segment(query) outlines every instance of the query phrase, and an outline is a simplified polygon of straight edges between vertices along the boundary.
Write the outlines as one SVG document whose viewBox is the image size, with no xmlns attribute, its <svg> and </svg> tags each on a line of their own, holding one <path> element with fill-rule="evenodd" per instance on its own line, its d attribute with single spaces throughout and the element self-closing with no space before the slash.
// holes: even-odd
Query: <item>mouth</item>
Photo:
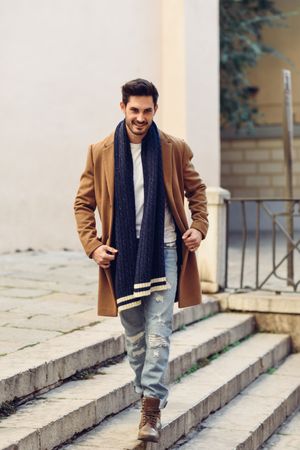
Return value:
<svg viewBox="0 0 300 450">
<path fill-rule="evenodd" d="M 136 123 L 133 123 L 135 127 L 136 126 L 138 128 L 143 128 L 148 124 L 146 123 L 140 124 Z"/>
</svg>

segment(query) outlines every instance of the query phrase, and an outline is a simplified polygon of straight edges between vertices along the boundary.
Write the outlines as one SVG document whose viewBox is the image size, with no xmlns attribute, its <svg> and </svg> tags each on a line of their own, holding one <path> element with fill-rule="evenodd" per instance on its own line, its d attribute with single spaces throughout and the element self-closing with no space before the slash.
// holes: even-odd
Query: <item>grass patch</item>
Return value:
<svg viewBox="0 0 300 450">
<path fill-rule="evenodd" d="M 95 366 L 78 371 L 67 379 L 66 381 L 82 380 L 86 379 L 90 379 L 94 377 L 96 375 L 104 375 L 107 373 L 102 369 L 108 366 L 113 365 L 118 363 L 124 359 L 124 354 L 122 354 L 115 357 L 109 359 Z"/>
<path fill-rule="evenodd" d="M 270 367 L 272 368 L 267 369 L 266 373 L 268 374 L 272 374 L 278 369 L 274 367 Z"/>
<path fill-rule="evenodd" d="M 0 408 L 0 416 L 1 418 L 6 417 L 12 414 L 16 411 L 16 405 L 13 403 L 15 402 L 3 402 Z"/>
<path fill-rule="evenodd" d="M 18 351 L 20 351 L 24 349 L 29 347 L 33 347 L 39 344 L 40 344 L 40 342 L 36 342 L 36 343 L 29 344 L 22 347 L 17 350 Z"/>
<path fill-rule="evenodd" d="M 210 363 L 209 362 L 207 358 L 204 358 L 199 360 L 195 363 L 186 371 L 180 376 L 175 380 L 175 383 L 179 383 L 183 378 L 195 372 L 201 368 L 202 367 L 203 367 Z"/>
</svg>

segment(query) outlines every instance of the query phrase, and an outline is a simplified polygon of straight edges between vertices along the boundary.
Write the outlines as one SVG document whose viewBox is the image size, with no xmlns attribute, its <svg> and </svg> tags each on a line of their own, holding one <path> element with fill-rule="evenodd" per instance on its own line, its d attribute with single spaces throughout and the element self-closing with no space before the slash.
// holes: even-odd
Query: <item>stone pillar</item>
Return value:
<svg viewBox="0 0 300 450">
<path fill-rule="evenodd" d="M 218 0 L 164 0 L 161 4 L 162 29 L 161 33 L 162 39 L 161 53 L 162 57 L 161 66 L 161 94 L 159 100 L 159 125 L 163 130 L 186 140 L 194 154 L 194 163 L 208 186 L 220 186 L 220 136 L 219 113 L 219 17 Z"/>
<path fill-rule="evenodd" d="M 219 92 L 219 0 L 185 0 L 185 50 L 186 72 L 185 78 L 186 84 L 186 139 L 194 152 L 194 164 L 208 186 L 220 186 L 220 163 L 221 159 L 220 146 Z"/>
<path fill-rule="evenodd" d="M 221 188 L 211 187 L 207 189 L 207 193 L 209 217 L 209 231 L 206 238 L 202 243 L 199 250 L 197 252 L 197 258 L 201 281 L 202 281 L 202 289 L 204 293 L 214 293 L 218 291 L 220 287 L 224 287 L 225 277 L 226 223 L 226 210 L 225 199 L 230 199 L 230 192 Z"/>
</svg>

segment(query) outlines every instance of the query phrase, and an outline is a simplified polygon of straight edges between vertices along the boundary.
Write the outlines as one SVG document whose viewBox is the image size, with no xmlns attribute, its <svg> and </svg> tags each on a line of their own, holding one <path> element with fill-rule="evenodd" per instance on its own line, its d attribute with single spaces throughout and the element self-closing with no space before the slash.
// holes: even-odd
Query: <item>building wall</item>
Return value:
<svg viewBox="0 0 300 450">
<path fill-rule="evenodd" d="M 280 52 L 295 65 L 291 66 L 287 61 L 270 56 L 262 57 L 257 66 L 249 71 L 250 84 L 260 88 L 256 98 L 262 116 L 258 120 L 259 124 L 265 126 L 259 132 L 260 138 L 252 138 L 243 139 L 239 138 L 223 139 L 221 146 L 221 185 L 230 191 L 232 196 L 259 197 L 284 197 L 284 186 L 283 141 L 281 137 L 282 133 L 283 113 L 283 81 L 282 70 L 287 69 L 291 70 L 292 79 L 294 122 L 300 124 L 300 67 L 299 52 L 300 30 L 300 14 L 287 16 L 284 22 L 285 26 L 281 28 L 266 28 L 263 34 L 265 42 Z M 299 130 L 295 133 L 293 163 L 293 174 L 294 196 L 300 198 L 300 145 Z M 296 11 L 299 7 L 299 0 L 276 0 L 277 7 L 283 12 Z M 271 134 L 276 134 L 276 138 L 270 138 Z"/>
<path fill-rule="evenodd" d="M 156 122 L 161 128 L 187 140 L 193 149 L 195 165 L 208 185 L 218 185 L 220 177 L 220 164 L 218 98 L 218 0 L 166 0 L 162 1 L 114 0 L 5 0 L 0 3 L 0 50 L 1 72 L 0 95 L 0 182 L 2 219 L 0 223 L 0 253 L 19 249 L 82 249 L 76 230 L 73 205 L 81 174 L 84 169 L 88 145 L 101 139 L 111 132 L 123 117 L 119 108 L 121 84 L 137 77 L 147 78 L 156 84 L 160 93 L 159 106 Z M 99 235 L 101 226 L 96 212 Z M 201 70 L 201 61 L 206 67 L 206 71 Z M 193 117 L 194 105 L 197 116 Z"/>
<path fill-rule="evenodd" d="M 121 85 L 126 81 L 140 76 L 151 80 L 160 87 L 160 32 L 161 26 L 160 1 L 142 2 L 135 0 L 88 0 L 10 0 L 0 2 L 0 51 L 1 69 L 0 100 L 1 104 L 0 115 L 1 128 L 0 135 L 0 188 L 1 194 L 0 251 L 10 251 L 29 247 L 46 249 L 81 248 L 75 228 L 73 204 L 81 173 L 84 169 L 88 145 L 103 138 L 112 131 L 122 117 L 119 107 Z"/>
<path fill-rule="evenodd" d="M 222 187 L 230 190 L 232 197 L 249 197 L 268 198 L 285 197 L 284 187 L 285 185 L 284 164 L 283 162 L 284 156 L 282 139 L 246 139 L 244 140 L 238 140 L 224 141 L 222 144 L 221 159 L 222 173 Z M 296 139 L 294 143 L 294 153 L 293 172 L 294 196 L 300 198 L 300 139 Z"/>
</svg>

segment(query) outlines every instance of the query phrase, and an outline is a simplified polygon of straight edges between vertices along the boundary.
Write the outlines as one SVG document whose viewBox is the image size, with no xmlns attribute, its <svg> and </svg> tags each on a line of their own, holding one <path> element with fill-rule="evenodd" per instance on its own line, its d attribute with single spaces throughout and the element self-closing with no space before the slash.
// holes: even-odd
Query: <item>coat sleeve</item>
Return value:
<svg viewBox="0 0 300 450">
<path fill-rule="evenodd" d="M 77 231 L 82 245 L 88 257 L 91 258 L 94 250 L 98 247 L 102 245 L 101 239 L 97 237 L 97 233 L 95 217 L 96 201 L 94 187 L 94 167 L 92 151 L 92 145 L 90 145 L 87 153 L 86 166 L 81 176 L 79 186 L 74 203 L 74 209 L 77 226 Z"/>
<path fill-rule="evenodd" d="M 184 142 L 183 174 L 185 195 L 188 200 L 188 205 L 191 212 L 192 222 L 191 227 L 199 230 L 202 234 L 204 240 L 208 230 L 208 213 L 207 209 L 206 186 L 196 170 L 192 162 L 193 154 L 189 146 Z"/>
</svg>

